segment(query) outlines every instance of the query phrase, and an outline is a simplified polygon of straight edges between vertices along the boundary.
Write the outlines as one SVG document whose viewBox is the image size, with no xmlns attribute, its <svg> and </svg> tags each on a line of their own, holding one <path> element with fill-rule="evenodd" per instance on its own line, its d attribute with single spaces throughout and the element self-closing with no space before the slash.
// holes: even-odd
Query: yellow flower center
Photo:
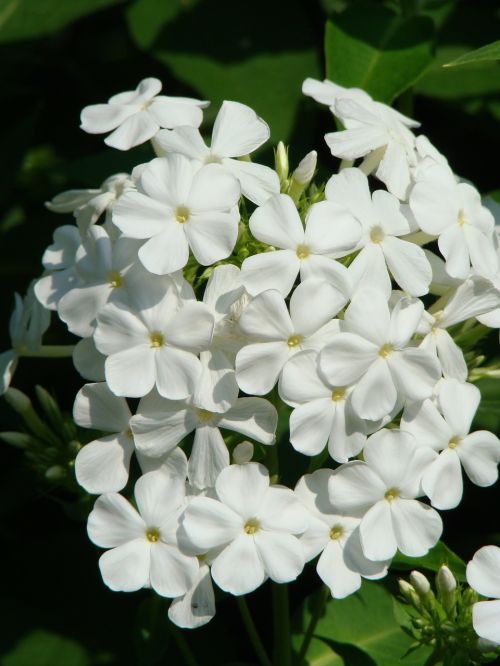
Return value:
<svg viewBox="0 0 500 666">
<path fill-rule="evenodd" d="M 289 347 L 289 348 L 293 348 L 297 346 L 302 342 L 303 338 L 303 336 L 299 335 L 293 335 L 288 338 L 287 343 Z"/>
<path fill-rule="evenodd" d="M 376 226 L 372 227 L 370 231 L 370 239 L 372 242 L 377 244 L 383 241 L 385 237 L 385 233 L 381 226 Z"/>
<path fill-rule="evenodd" d="M 308 246 L 302 244 L 297 246 L 296 251 L 296 256 L 301 260 L 307 259 L 309 257 L 310 253 Z"/>
<path fill-rule="evenodd" d="M 253 518 L 248 520 L 247 520 L 244 526 L 244 532 L 248 535 L 254 535 L 260 528 L 260 524 L 258 520 Z"/>
<path fill-rule="evenodd" d="M 454 450 L 452 449 L 456 449 L 460 442 L 460 438 L 457 436 L 455 436 L 451 438 L 448 444 L 448 448 Z"/>
<path fill-rule="evenodd" d="M 213 413 L 207 410 L 201 409 L 197 409 L 196 413 L 198 420 L 202 423 L 206 423 L 210 421 L 213 415 Z"/>
<path fill-rule="evenodd" d="M 343 400 L 346 394 L 346 390 L 343 388 L 337 388 L 332 391 L 331 397 L 332 401 L 336 402 L 339 401 Z"/>
<path fill-rule="evenodd" d="M 154 331 L 149 334 L 150 346 L 152 348 L 159 348 L 163 346 L 164 342 L 164 338 L 163 334 L 157 331 Z"/>
<path fill-rule="evenodd" d="M 341 538 L 344 532 L 342 526 L 338 525 L 334 525 L 331 529 L 329 535 L 331 540 L 337 540 Z"/>
<path fill-rule="evenodd" d="M 128 428 L 125 432 L 125 434 L 129 439 L 133 439 L 133 433 L 131 429 L 132 428 Z"/>
<path fill-rule="evenodd" d="M 390 355 L 393 350 L 393 346 L 387 343 L 386 342 L 379 350 L 378 354 L 381 358 L 385 359 L 386 358 Z"/>
<path fill-rule="evenodd" d="M 466 219 L 465 214 L 463 210 L 459 210 L 457 217 L 457 222 L 459 226 L 463 227 L 466 223 L 467 220 Z"/>
<path fill-rule="evenodd" d="M 160 533 L 158 529 L 156 528 L 148 528 L 146 532 L 146 536 L 147 540 L 151 543 L 156 543 L 160 538 Z"/>
<path fill-rule="evenodd" d="M 179 206 L 175 211 L 175 219 L 181 224 L 183 224 L 188 220 L 189 216 L 189 210 L 184 206 Z"/>
<path fill-rule="evenodd" d="M 109 273 L 107 277 L 108 283 L 111 288 L 121 288 L 123 285 L 123 279 L 120 273 L 115 271 L 113 271 Z"/>
<path fill-rule="evenodd" d="M 394 501 L 399 495 L 400 494 L 398 489 L 396 488 L 389 488 L 391 489 L 387 490 L 384 496 L 385 499 L 390 502 Z"/>
</svg>

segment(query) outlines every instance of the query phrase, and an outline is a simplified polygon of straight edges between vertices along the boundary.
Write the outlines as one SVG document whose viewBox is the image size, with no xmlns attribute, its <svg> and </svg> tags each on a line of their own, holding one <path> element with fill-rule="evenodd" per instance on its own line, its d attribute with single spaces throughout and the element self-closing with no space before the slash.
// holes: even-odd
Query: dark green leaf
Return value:
<svg viewBox="0 0 500 666">
<path fill-rule="evenodd" d="M 481 401 L 474 420 L 475 427 L 490 430 L 497 433 L 500 429 L 500 380 L 492 378 L 484 378 L 474 383 L 481 390 Z"/>
<path fill-rule="evenodd" d="M 327 22 L 325 40 L 326 74 L 328 79 L 347 87 L 359 87 L 367 91 L 377 100 L 388 103 L 414 84 L 433 61 L 434 24 L 429 17 L 416 17 L 405 19 L 383 6 L 372 2 L 361 2 L 354 5 L 337 17 Z"/>
<path fill-rule="evenodd" d="M 443 564 L 447 565 L 457 579 L 461 581 L 465 581 L 465 570 L 466 566 L 459 556 L 449 549 L 441 540 L 435 547 L 431 549 L 427 555 L 417 558 L 409 557 L 399 553 L 394 558 L 391 565 L 391 569 L 406 571 L 416 569 L 427 569 L 436 573 Z"/>
<path fill-rule="evenodd" d="M 500 59 L 500 40 L 499 40 L 475 50 L 469 52 L 442 66 L 451 67 L 485 61 L 489 61 L 493 60 L 496 61 Z"/>
<path fill-rule="evenodd" d="M 1 666 L 90 666 L 91 661 L 83 647 L 71 639 L 45 630 L 35 630 L 20 639 L 18 643 L 6 654 L 1 657 Z"/>
<path fill-rule="evenodd" d="M 326 610 L 318 623 L 305 660 L 300 666 L 387 666 L 422 666 L 431 652 L 427 649 L 419 649 L 403 658 L 412 644 L 412 639 L 402 629 L 396 615 L 399 611 L 395 600 L 385 587 L 379 582 L 364 581 L 360 590 L 356 593 L 342 600 L 331 600 L 327 603 Z M 299 610 L 295 620 L 296 628 L 293 637 L 293 648 L 298 652 L 315 603 L 314 597 L 308 597 Z"/>
</svg>

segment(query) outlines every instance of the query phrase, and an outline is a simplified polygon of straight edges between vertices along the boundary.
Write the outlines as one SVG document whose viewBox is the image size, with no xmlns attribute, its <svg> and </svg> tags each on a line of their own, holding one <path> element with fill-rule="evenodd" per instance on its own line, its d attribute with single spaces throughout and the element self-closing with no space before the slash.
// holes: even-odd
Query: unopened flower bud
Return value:
<svg viewBox="0 0 500 666">
<path fill-rule="evenodd" d="M 413 587 L 419 596 L 423 597 L 427 596 L 431 589 L 430 584 L 428 580 L 421 572 L 417 571 L 412 571 L 410 575 L 410 581 Z"/>
<path fill-rule="evenodd" d="M 403 579 L 400 579 L 398 582 L 400 591 L 402 595 L 406 601 L 417 609 L 421 608 L 421 603 L 418 595 L 415 590 L 413 586 Z"/>
<path fill-rule="evenodd" d="M 233 452 L 233 462 L 236 464 L 242 464 L 250 462 L 252 459 L 254 451 L 254 447 L 252 443 L 248 441 L 243 441 L 236 446 Z"/>
<path fill-rule="evenodd" d="M 317 153 L 314 149 L 306 155 L 300 162 L 293 174 L 293 180 L 305 187 L 309 184 L 313 177 L 316 169 L 317 159 Z"/>
<path fill-rule="evenodd" d="M 276 149 L 275 154 L 275 169 L 279 177 L 282 186 L 287 180 L 289 172 L 288 150 L 282 141 L 280 141 Z"/>
<path fill-rule="evenodd" d="M 442 565 L 439 570 L 436 576 L 436 585 L 439 592 L 444 595 L 448 595 L 454 592 L 456 588 L 457 584 L 455 579 L 451 571 L 446 565 Z"/>
<path fill-rule="evenodd" d="M 54 465 L 47 469 L 45 473 L 46 479 L 50 481 L 60 481 L 66 476 L 66 472 L 64 468 L 60 465 Z"/>
</svg>

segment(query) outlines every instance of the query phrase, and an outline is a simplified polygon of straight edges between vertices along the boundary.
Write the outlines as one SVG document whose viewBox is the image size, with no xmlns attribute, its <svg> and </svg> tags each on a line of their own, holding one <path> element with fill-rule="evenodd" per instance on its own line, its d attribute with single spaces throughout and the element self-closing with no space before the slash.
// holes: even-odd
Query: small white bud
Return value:
<svg viewBox="0 0 500 666">
<path fill-rule="evenodd" d="M 438 591 L 444 594 L 449 594 L 453 592 L 456 588 L 457 584 L 455 578 L 450 570 L 446 565 L 442 565 L 439 570 L 436 576 L 436 584 Z"/>
<path fill-rule="evenodd" d="M 248 441 L 243 441 L 236 446 L 233 452 L 233 460 L 235 464 L 242 464 L 250 462 L 252 459 L 254 451 L 254 447 L 252 443 Z"/>
<path fill-rule="evenodd" d="M 295 181 L 304 187 L 308 185 L 313 178 L 317 163 L 317 153 L 314 149 L 306 155 L 300 162 L 293 174 L 293 180 Z"/>
<path fill-rule="evenodd" d="M 410 575 L 410 581 L 415 590 L 421 597 L 425 597 L 429 593 L 431 589 L 430 584 L 428 580 L 421 572 L 417 571 L 412 571 Z"/>
<path fill-rule="evenodd" d="M 289 171 L 288 150 L 282 141 L 280 141 L 276 149 L 275 154 L 275 169 L 277 173 L 282 184 L 287 180 Z"/>
</svg>

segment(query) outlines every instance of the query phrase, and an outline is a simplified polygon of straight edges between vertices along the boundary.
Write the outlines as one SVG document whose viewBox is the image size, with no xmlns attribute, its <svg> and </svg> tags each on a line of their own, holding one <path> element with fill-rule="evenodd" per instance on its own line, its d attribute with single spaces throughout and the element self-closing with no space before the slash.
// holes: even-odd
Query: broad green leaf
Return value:
<svg viewBox="0 0 500 666">
<path fill-rule="evenodd" d="M 474 421 L 474 427 L 477 429 L 486 429 L 497 433 L 500 429 L 500 379 L 488 378 L 484 378 L 474 383 L 481 390 L 481 400 Z"/>
<path fill-rule="evenodd" d="M 371 2 L 361 2 L 355 4 L 337 17 L 327 22 L 325 40 L 326 74 L 328 79 L 347 87 L 359 87 L 367 91 L 377 100 L 388 103 L 414 84 L 433 61 L 434 25 L 429 17 L 414 17 L 406 20 L 382 5 Z"/>
<path fill-rule="evenodd" d="M 111 5 L 117 4 L 124 0 L 0 0 L 0 43 L 4 43 L 41 37 L 55 32 L 72 22 L 84 16 L 92 13 Z"/>
<path fill-rule="evenodd" d="M 84 648 L 74 640 L 46 630 L 35 630 L 20 639 L 9 651 L 1 656 L 1 666 L 88 666 L 92 663 Z"/>
<path fill-rule="evenodd" d="M 175 18 L 182 10 L 186 11 L 194 5 L 198 0 L 171 0 L 168 2 L 158 3 L 158 0 L 136 0 L 129 5 L 126 11 L 126 19 L 131 36 L 139 48 L 144 49 L 150 48 L 161 33 L 164 24 Z"/>
<path fill-rule="evenodd" d="M 500 40 L 499 40 L 475 50 L 469 52 L 442 66 L 445 67 L 452 67 L 484 61 L 496 61 L 500 59 Z"/>
<path fill-rule="evenodd" d="M 427 555 L 417 558 L 409 557 L 399 553 L 396 555 L 391 564 L 391 569 L 407 571 L 415 569 L 427 569 L 436 573 L 443 564 L 448 566 L 457 579 L 461 581 L 465 581 L 465 570 L 466 566 L 459 556 L 449 549 L 441 540 L 435 547 L 431 549 Z"/>
<path fill-rule="evenodd" d="M 397 616 L 401 617 L 398 604 L 381 582 L 364 581 L 358 592 L 342 600 L 331 599 L 326 606 L 326 611 L 317 624 L 305 661 L 300 666 L 423 666 L 430 653 L 429 649 L 420 649 L 407 654 L 413 640 L 403 631 Z M 295 630 L 293 636 L 293 648 L 298 653 L 310 619 L 311 610 L 315 605 L 315 594 L 304 601 L 295 618 Z"/>
</svg>

